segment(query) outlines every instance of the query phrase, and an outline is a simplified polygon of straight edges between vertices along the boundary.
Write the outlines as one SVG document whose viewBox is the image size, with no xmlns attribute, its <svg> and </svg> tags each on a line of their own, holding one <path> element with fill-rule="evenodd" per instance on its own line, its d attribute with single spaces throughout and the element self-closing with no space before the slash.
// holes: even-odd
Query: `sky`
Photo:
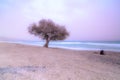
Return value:
<svg viewBox="0 0 120 80">
<path fill-rule="evenodd" d="M 59 24 L 64 25 L 70 34 L 70 35 L 66 40 L 86 41 L 120 41 L 120 0 L 0 0 L 0 38 L 4 38 L 22 40 L 38 40 L 40 39 L 28 33 L 28 29 L 29 25 L 35 22 L 36 24 L 39 20 L 44 19 L 50 19 Z"/>
</svg>

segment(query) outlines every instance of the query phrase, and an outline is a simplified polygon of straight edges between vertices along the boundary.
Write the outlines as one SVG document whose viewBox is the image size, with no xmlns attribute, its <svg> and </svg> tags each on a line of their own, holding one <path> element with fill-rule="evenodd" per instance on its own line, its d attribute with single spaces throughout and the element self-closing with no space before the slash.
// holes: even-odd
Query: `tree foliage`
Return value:
<svg viewBox="0 0 120 80">
<path fill-rule="evenodd" d="M 58 25 L 60 24 L 56 24 L 51 20 L 44 19 L 40 20 L 38 24 L 32 23 L 34 24 L 30 25 L 28 29 L 29 33 L 30 33 L 41 38 L 41 39 L 46 40 L 46 44 L 43 46 L 48 47 L 49 40 L 50 41 L 62 40 L 66 39 L 67 36 L 69 36 L 69 34 L 64 26 Z"/>
</svg>

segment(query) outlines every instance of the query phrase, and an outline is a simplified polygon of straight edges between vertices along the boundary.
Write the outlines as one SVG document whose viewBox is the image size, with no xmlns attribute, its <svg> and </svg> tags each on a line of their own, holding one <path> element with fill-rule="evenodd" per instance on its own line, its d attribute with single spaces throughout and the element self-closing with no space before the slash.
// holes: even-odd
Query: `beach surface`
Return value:
<svg viewBox="0 0 120 80">
<path fill-rule="evenodd" d="M 19 44 L 11 43 L 0 43 L 0 80 L 120 80 L 120 52 L 117 52 L 105 51 L 105 55 L 101 55 L 100 56 L 99 51 L 80 51 L 64 49 L 56 48 L 46 48 L 35 46 L 31 46 Z"/>
</svg>

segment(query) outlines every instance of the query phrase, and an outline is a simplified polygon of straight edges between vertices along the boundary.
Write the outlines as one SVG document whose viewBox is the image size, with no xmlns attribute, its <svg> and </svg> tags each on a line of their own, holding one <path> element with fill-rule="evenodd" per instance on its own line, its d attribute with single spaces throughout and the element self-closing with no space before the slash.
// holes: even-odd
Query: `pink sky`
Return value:
<svg viewBox="0 0 120 80">
<path fill-rule="evenodd" d="M 120 1 L 118 0 L 1 0 L 0 3 L 0 37 L 10 38 L 24 40 L 39 40 L 39 39 L 29 34 L 27 28 L 31 23 L 35 22 L 37 23 L 40 19 L 44 18 L 47 19 L 51 19 L 55 22 L 59 24 L 65 25 L 67 29 L 70 33 L 70 35 L 67 40 L 75 40 L 82 41 L 86 40 L 89 41 L 94 40 L 94 41 L 98 40 L 115 41 L 119 41 L 120 39 Z"/>
</svg>

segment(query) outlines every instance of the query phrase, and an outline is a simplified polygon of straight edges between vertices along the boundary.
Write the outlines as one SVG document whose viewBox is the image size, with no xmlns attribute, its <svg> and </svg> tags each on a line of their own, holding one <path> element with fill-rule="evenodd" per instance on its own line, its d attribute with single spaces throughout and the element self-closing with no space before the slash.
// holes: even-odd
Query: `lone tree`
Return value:
<svg viewBox="0 0 120 80">
<path fill-rule="evenodd" d="M 33 24 L 28 27 L 28 29 L 29 33 L 39 37 L 44 40 L 46 40 L 46 42 L 44 46 L 45 47 L 49 48 L 48 47 L 48 45 L 50 41 L 63 40 L 68 36 L 69 36 L 69 34 L 64 26 L 59 25 L 54 23 L 53 21 L 48 19 L 49 20 L 43 19 L 41 20 L 40 20 L 38 24 L 33 23 Z"/>
</svg>

